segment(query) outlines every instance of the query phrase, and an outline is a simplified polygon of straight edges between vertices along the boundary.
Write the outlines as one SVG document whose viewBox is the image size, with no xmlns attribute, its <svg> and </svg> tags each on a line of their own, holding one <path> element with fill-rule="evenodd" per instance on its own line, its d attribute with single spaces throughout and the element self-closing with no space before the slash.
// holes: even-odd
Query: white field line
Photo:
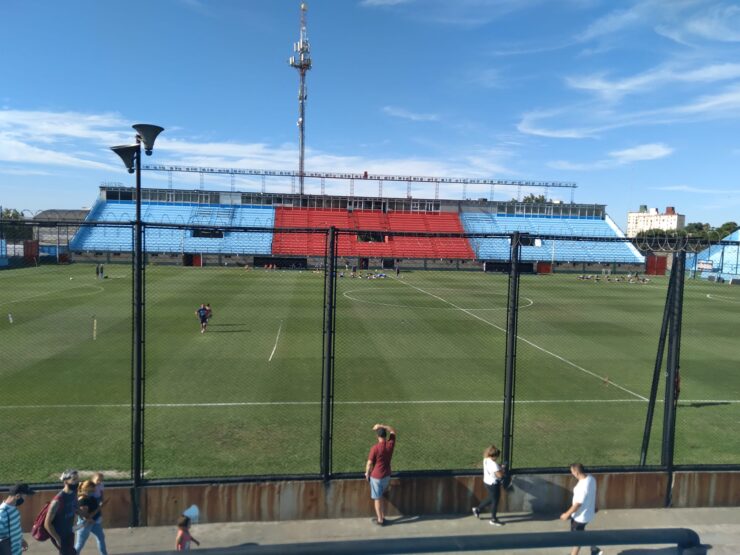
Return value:
<svg viewBox="0 0 740 555">
<path fill-rule="evenodd" d="M 145 408 L 203 408 L 236 407 L 285 406 L 319 406 L 321 401 L 276 401 L 256 402 L 223 402 L 201 403 L 147 403 Z M 503 404 L 504 400 L 372 400 L 368 401 L 334 401 L 336 405 L 448 405 L 489 404 L 498 405 Z M 132 408 L 130 403 L 116 404 L 22 405 L 0 405 L 0 410 L 7 409 L 15 410 L 22 409 L 69 409 L 92 408 Z M 516 400 L 515 404 L 570 404 L 587 403 L 591 404 L 608 403 L 644 403 L 643 399 L 552 399 L 550 400 Z M 740 400 L 680 400 L 679 405 L 685 405 L 701 403 L 724 404 L 740 404 Z M 664 403 L 659 398 L 656 403 Z"/>
<path fill-rule="evenodd" d="M 272 360 L 277 348 L 283 322 L 281 320 L 279 327 L 276 338 L 274 346 L 269 358 L 268 361 L 269 363 Z"/>
<path fill-rule="evenodd" d="M 395 308 L 405 308 L 429 310 L 455 310 L 455 308 L 424 306 L 416 306 L 412 305 L 387 303 L 365 300 L 350 295 L 350 293 L 372 291 L 382 291 L 378 289 L 374 290 L 356 289 L 343 292 L 343 296 L 348 299 L 358 302 L 379 306 L 383 306 Z M 493 308 L 467 308 L 464 310 L 487 311 L 506 310 L 506 307 L 497 307 Z M 527 297 L 520 297 L 526 300 L 529 304 L 520 305 L 520 309 L 526 308 L 532 306 L 535 302 Z"/>
<path fill-rule="evenodd" d="M 81 285 L 83 286 L 78 286 L 67 288 L 31 295 L 0 303 L 0 306 L 9 305 L 26 301 L 31 299 L 51 295 L 58 293 L 63 293 L 77 289 L 88 288 L 96 289 L 94 291 L 81 294 L 76 296 L 89 296 L 100 292 L 104 292 L 104 288 L 100 286 L 90 285 Z"/>
<path fill-rule="evenodd" d="M 735 304 L 740 304 L 740 300 L 736 300 L 733 298 L 721 296 L 719 295 L 707 294 L 706 297 L 711 300 L 717 300 L 721 302 Z"/>
<path fill-rule="evenodd" d="M 517 334 L 517 339 L 571 366 L 576 369 L 602 381 L 607 381 L 607 377 L 599 375 L 578 365 L 571 361 L 536 344 L 530 341 Z M 506 333 L 505 329 L 479 316 L 464 308 L 460 307 L 445 299 L 411 284 L 404 280 L 403 283 L 421 292 L 431 296 L 465 313 L 494 328 Z M 608 379 L 608 383 L 621 390 L 644 401 L 648 400 L 647 398 Z"/>
</svg>

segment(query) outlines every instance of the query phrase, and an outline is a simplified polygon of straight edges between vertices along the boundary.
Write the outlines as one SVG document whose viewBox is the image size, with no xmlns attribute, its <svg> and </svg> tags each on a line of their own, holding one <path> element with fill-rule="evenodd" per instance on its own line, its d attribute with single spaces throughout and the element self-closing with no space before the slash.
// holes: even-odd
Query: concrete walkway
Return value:
<svg viewBox="0 0 740 555">
<path fill-rule="evenodd" d="M 494 534 L 519 534 L 567 530 L 567 523 L 556 520 L 558 515 L 547 516 L 511 514 L 500 516 L 506 525 L 500 528 L 489 525 L 487 519 L 477 520 L 471 516 L 394 517 L 381 529 L 368 518 L 325 520 L 202 524 L 194 525 L 191 532 L 202 543 L 200 548 L 194 546 L 194 551 L 215 554 L 229 554 L 248 553 L 256 545 L 285 545 L 285 550 L 278 548 L 277 552 L 289 554 L 292 550 L 288 544 L 332 541 L 432 537 Z M 600 510 L 590 529 L 600 530 L 640 528 L 690 528 L 698 533 L 703 543 L 711 546 L 708 553 L 712 555 L 735 555 L 740 553 L 740 508 L 633 510 Z M 110 554 L 137 553 L 165 553 L 173 550 L 176 526 L 130 529 L 111 529 L 106 531 Z M 619 553 L 632 555 L 640 553 L 665 555 L 677 552 L 664 546 L 621 546 L 604 548 L 604 553 L 610 555 Z M 49 543 L 40 543 L 25 535 L 31 545 L 27 555 L 53 554 L 54 550 Z M 494 551 L 498 554 L 564 554 L 570 551 L 566 548 L 540 550 Z M 89 555 L 97 553 L 95 540 L 92 535 L 83 553 Z M 583 548 L 580 553 L 587 555 L 590 550 Z"/>
</svg>

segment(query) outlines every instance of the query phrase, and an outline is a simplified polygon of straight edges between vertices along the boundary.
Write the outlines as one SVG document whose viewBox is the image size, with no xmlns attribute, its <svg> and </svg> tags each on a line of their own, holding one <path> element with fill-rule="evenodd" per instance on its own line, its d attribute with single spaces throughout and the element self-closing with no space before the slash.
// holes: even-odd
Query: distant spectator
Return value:
<svg viewBox="0 0 740 555">
<path fill-rule="evenodd" d="M 60 478 L 64 485 L 63 489 L 52 499 L 46 517 L 44 525 L 52 542 L 62 555 L 77 555 L 74 546 L 75 536 L 73 527 L 75 515 L 84 516 L 79 510 L 77 499 L 77 493 L 79 477 L 77 470 L 70 469 L 64 471 Z"/>
<path fill-rule="evenodd" d="M 578 481 L 573 491 L 573 497 L 572 504 L 567 511 L 561 514 L 560 520 L 570 520 L 571 531 L 581 531 L 585 530 L 587 524 L 591 522 L 595 515 L 596 491 L 596 481 L 594 477 L 586 473 L 581 463 L 574 463 L 570 465 L 571 473 Z M 597 547 L 591 546 L 591 554 L 600 554 L 603 552 Z M 570 555 L 578 555 L 581 547 L 573 547 Z"/>
<path fill-rule="evenodd" d="M 396 440 L 396 432 L 392 427 L 382 424 L 375 424 L 372 429 L 376 432 L 377 442 L 370 450 L 366 465 L 365 476 L 369 483 L 378 525 L 383 525 L 385 521 L 386 500 L 384 495 L 389 486 L 391 473 L 391 462 Z"/>
<path fill-rule="evenodd" d="M 75 549 L 79 554 L 84 547 L 91 533 L 95 535 L 97 542 L 98 550 L 101 555 L 107 555 L 107 549 L 102 524 L 102 514 L 101 509 L 104 502 L 103 495 L 103 474 L 98 472 L 89 480 L 80 485 L 78 501 L 81 510 L 89 520 L 79 518 L 77 524 L 78 529 L 76 534 Z"/>
<path fill-rule="evenodd" d="M 33 495 L 35 492 L 26 484 L 21 483 L 11 487 L 5 499 L 0 505 L 0 554 L 5 555 L 21 555 L 22 552 L 28 549 L 28 545 L 23 538 L 21 526 L 20 514 L 18 508 L 25 500 L 24 496 Z"/>
<path fill-rule="evenodd" d="M 498 520 L 497 515 L 498 504 L 500 499 L 501 483 L 504 473 L 497 460 L 500 455 L 500 451 L 496 446 L 491 445 L 483 452 L 483 480 L 488 492 L 487 496 L 477 507 L 473 507 L 472 511 L 475 517 L 479 519 L 480 511 L 490 504 L 492 508 L 492 515 L 489 524 L 497 526 L 503 526 L 503 523 Z"/>
<path fill-rule="evenodd" d="M 176 538 L 176 551 L 187 551 L 191 549 L 191 543 L 194 543 L 200 547 L 200 542 L 190 534 L 191 519 L 189 517 L 182 515 L 178 521 L 178 530 Z"/>
</svg>

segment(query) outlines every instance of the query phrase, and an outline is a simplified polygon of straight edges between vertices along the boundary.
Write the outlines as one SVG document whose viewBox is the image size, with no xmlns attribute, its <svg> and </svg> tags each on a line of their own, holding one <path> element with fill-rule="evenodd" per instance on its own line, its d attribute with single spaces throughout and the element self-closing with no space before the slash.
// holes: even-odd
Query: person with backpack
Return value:
<svg viewBox="0 0 740 555">
<path fill-rule="evenodd" d="M 73 469 L 68 469 L 63 472 L 60 478 L 64 485 L 63 489 L 49 503 L 44 520 L 44 527 L 54 545 L 59 551 L 60 555 L 77 555 L 74 546 L 75 539 L 74 526 L 75 514 L 83 518 L 87 516 L 80 511 L 77 499 L 77 492 L 79 480 L 78 471 Z"/>
<path fill-rule="evenodd" d="M 24 501 L 24 496 L 31 495 L 35 493 L 27 484 L 21 483 L 11 487 L 6 498 L 0 505 L 0 555 L 19 555 L 29 547 L 23 537 L 21 526 L 20 515 L 18 508 Z"/>
</svg>

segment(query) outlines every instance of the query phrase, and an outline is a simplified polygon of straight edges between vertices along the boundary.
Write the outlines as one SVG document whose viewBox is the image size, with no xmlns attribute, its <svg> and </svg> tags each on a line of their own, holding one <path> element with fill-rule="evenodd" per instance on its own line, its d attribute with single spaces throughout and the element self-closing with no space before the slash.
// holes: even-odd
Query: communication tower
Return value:
<svg viewBox="0 0 740 555">
<path fill-rule="evenodd" d="M 299 105 L 299 117 L 297 123 L 299 130 L 299 168 L 298 172 L 299 182 L 299 194 L 304 195 L 304 164 L 305 142 L 305 102 L 307 98 L 306 85 L 306 72 L 312 67 L 312 63 L 310 55 L 310 44 L 307 37 L 306 14 L 308 7 L 306 3 L 302 3 L 300 7 L 301 12 L 300 31 L 300 37 L 299 42 L 294 43 L 293 49 L 295 54 L 289 58 L 289 64 L 298 70 L 300 78 L 298 95 Z"/>
</svg>

